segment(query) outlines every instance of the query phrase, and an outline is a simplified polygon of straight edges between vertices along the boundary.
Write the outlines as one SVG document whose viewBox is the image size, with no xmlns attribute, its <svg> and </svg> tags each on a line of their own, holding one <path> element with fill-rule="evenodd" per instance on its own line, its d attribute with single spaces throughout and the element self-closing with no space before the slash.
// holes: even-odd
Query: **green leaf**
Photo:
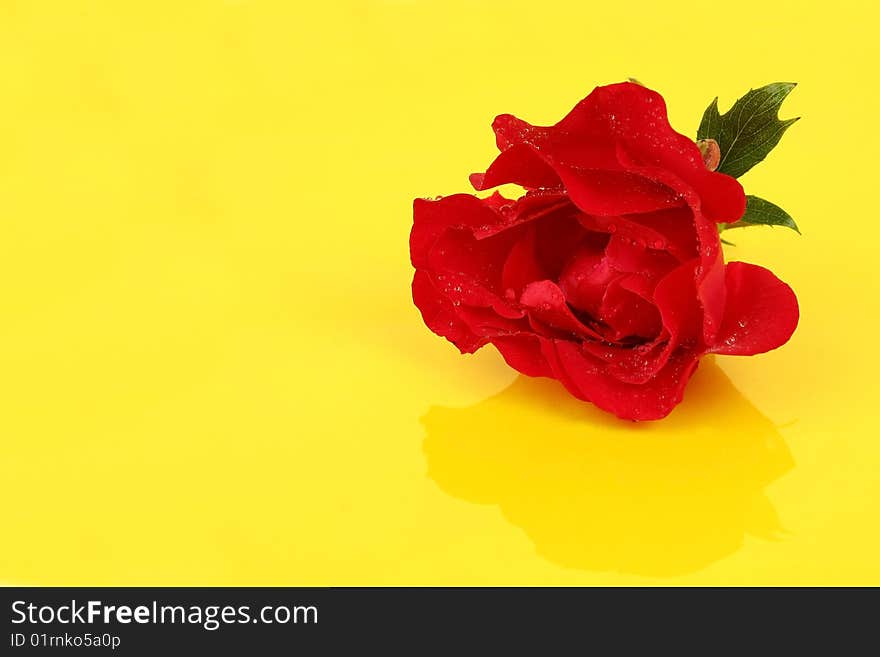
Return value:
<svg viewBox="0 0 880 657">
<path fill-rule="evenodd" d="M 713 139 L 720 145 L 721 159 L 717 170 L 736 178 L 741 176 L 766 157 L 769 152 L 777 145 L 786 129 L 801 117 L 779 121 L 778 111 L 783 101 L 797 84 L 780 82 L 752 90 L 734 103 L 730 110 L 723 115 L 719 113 L 717 96 L 705 111 L 698 130 L 697 139 Z"/>
<path fill-rule="evenodd" d="M 785 226 L 801 234 L 793 218 L 777 205 L 756 196 L 747 196 L 747 206 L 744 215 L 736 223 L 724 224 L 722 230 L 757 225 Z"/>
</svg>

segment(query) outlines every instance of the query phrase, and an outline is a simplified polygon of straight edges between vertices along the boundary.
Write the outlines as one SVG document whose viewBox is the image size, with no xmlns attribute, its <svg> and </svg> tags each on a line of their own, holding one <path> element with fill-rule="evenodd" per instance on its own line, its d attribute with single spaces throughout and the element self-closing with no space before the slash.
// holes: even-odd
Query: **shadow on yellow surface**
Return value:
<svg viewBox="0 0 880 657">
<path fill-rule="evenodd" d="M 742 396 L 712 359 L 705 359 L 687 390 L 684 402 L 664 421 L 640 424 L 618 420 L 567 395 L 556 381 L 521 377 L 499 394 L 468 408 L 432 407 L 423 419 L 428 434 L 424 442 L 430 476 L 448 494 L 477 504 L 497 504 L 510 522 L 524 530 L 545 559 L 569 568 L 667 576 L 691 573 L 738 550 L 746 534 L 772 539 L 783 529 L 764 488 L 794 466 L 789 450 L 771 421 Z"/>
</svg>

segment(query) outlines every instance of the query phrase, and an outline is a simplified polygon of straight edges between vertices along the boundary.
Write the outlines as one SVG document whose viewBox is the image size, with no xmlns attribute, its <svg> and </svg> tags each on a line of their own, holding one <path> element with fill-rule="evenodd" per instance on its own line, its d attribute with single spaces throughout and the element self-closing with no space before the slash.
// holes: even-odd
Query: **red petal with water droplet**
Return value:
<svg viewBox="0 0 880 657">
<path fill-rule="evenodd" d="M 723 323 L 715 344 L 711 349 L 714 353 L 736 355 L 754 355 L 772 350 L 787 342 L 796 328 L 799 320 L 799 309 L 796 297 L 791 288 L 768 270 L 759 266 L 741 262 L 730 262 L 726 268 L 727 301 Z"/>
<path fill-rule="evenodd" d="M 654 291 L 654 300 L 660 313 L 663 325 L 668 333 L 673 347 L 686 342 L 697 344 L 701 338 L 702 312 L 696 296 L 696 270 L 699 261 L 695 259 L 676 268 L 660 281 Z"/>
<path fill-rule="evenodd" d="M 521 294 L 520 305 L 527 310 L 530 319 L 534 321 L 533 325 L 539 330 L 546 328 L 552 329 L 547 335 L 553 336 L 554 332 L 578 339 L 592 339 L 601 340 L 602 336 L 594 330 L 584 324 L 576 317 L 567 304 L 565 296 L 557 284 L 548 280 L 530 283 Z"/>
<path fill-rule="evenodd" d="M 527 188 L 557 187 L 562 184 L 558 174 L 554 170 L 533 148 L 525 144 L 518 144 L 501 153 L 493 162 L 484 174 L 475 173 L 470 176 L 470 181 L 476 190 L 483 190 L 509 183 L 517 184 Z"/>
<path fill-rule="evenodd" d="M 613 376 L 609 376 L 605 365 L 598 359 L 585 353 L 579 345 L 571 342 L 555 340 L 545 350 L 545 356 L 559 379 L 574 396 L 591 402 L 623 419 L 636 420 L 656 420 L 664 417 L 681 401 L 686 384 L 698 364 L 698 355 L 685 351 L 677 352 L 655 376 L 640 384 L 627 383 Z"/>
<path fill-rule="evenodd" d="M 417 271 L 414 276 L 412 284 L 412 292 L 414 303 L 418 308 L 426 325 L 435 333 L 446 338 L 451 342 L 463 353 L 472 353 L 485 344 L 487 340 L 474 334 L 463 320 L 459 318 L 455 308 L 450 300 L 438 292 L 432 282 L 431 277 L 427 272 Z"/>
<path fill-rule="evenodd" d="M 571 258 L 559 278 L 559 285 L 564 294 L 566 301 L 576 308 L 597 317 L 606 290 L 609 284 L 618 274 L 611 266 L 603 250 L 581 249 L 575 256 Z"/>
<path fill-rule="evenodd" d="M 631 172 L 588 169 L 582 169 L 556 164 L 556 170 L 572 201 L 585 213 L 603 216 L 614 216 L 623 214 L 652 212 L 682 204 L 674 190 Z"/>
<path fill-rule="evenodd" d="M 650 286 L 645 278 L 635 276 L 621 276 L 609 284 L 605 291 L 599 313 L 600 318 L 613 332 L 612 338 L 617 341 L 633 338 L 641 338 L 649 341 L 657 336 L 661 327 L 660 316 L 656 307 L 650 298 Z"/>
<path fill-rule="evenodd" d="M 618 232 L 610 238 L 605 254 L 611 267 L 620 272 L 636 273 L 652 279 L 658 279 L 676 267 L 679 263 L 674 257 L 664 250 L 648 248 L 649 239 L 633 240 Z"/>
<path fill-rule="evenodd" d="M 518 298 L 522 291 L 529 283 L 539 280 L 545 280 L 548 276 L 538 259 L 535 225 L 530 224 L 521 238 L 514 244 L 505 261 L 502 273 L 502 286 L 506 298 Z"/>
<path fill-rule="evenodd" d="M 681 263 L 692 259 L 697 256 L 697 242 L 696 238 L 693 211 L 687 206 L 623 217 L 632 228 L 633 233 L 645 240 L 647 245 L 651 248 L 667 252 Z M 636 233 L 641 229 L 645 231 L 640 234 Z"/>
</svg>

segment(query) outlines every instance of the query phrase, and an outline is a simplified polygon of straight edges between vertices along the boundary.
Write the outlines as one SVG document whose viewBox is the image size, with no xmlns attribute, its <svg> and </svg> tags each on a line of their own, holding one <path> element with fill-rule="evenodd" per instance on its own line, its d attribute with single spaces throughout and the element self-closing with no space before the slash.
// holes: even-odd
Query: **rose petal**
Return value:
<svg viewBox="0 0 880 657">
<path fill-rule="evenodd" d="M 499 149 L 506 150 L 517 144 L 529 144 L 559 173 L 561 167 L 630 171 L 681 193 L 692 191 L 699 198 L 698 207 L 708 219 L 717 222 L 733 222 L 743 215 L 745 207 L 745 196 L 741 186 L 736 180 L 724 174 L 707 171 L 697 146 L 690 138 L 676 132 L 669 124 L 664 100 L 659 94 L 640 85 L 626 82 L 596 88 L 553 127 L 534 126 L 509 115 L 498 116 L 493 124 Z"/>
<path fill-rule="evenodd" d="M 643 384 L 652 379 L 668 362 L 673 353 L 683 345 L 697 357 L 701 350 L 701 309 L 695 295 L 696 268 L 699 261 L 695 258 L 691 262 L 680 265 L 668 274 L 650 291 L 650 281 L 639 282 L 639 276 L 632 276 L 621 279 L 620 284 L 636 294 L 646 297 L 651 296 L 660 315 L 663 329 L 654 340 L 635 347 L 584 343 L 583 348 L 585 352 L 605 362 L 606 374 L 626 383 Z"/>
<path fill-rule="evenodd" d="M 428 252 L 441 234 L 450 228 L 466 230 L 476 237 L 485 238 L 503 231 L 520 223 L 520 219 L 514 212 L 502 213 L 499 208 L 505 205 L 513 206 L 516 201 L 509 200 L 496 193 L 487 199 L 481 199 L 469 194 L 456 194 L 433 200 L 417 198 L 413 202 L 413 215 L 414 221 L 410 236 L 410 249 L 414 267 L 424 266 L 420 258 Z"/>
<path fill-rule="evenodd" d="M 582 248 L 569 261 L 559 278 L 559 286 L 563 293 L 566 301 L 578 309 L 597 317 L 604 295 L 609 283 L 619 274 L 611 267 L 602 250 L 586 248 Z"/>
<path fill-rule="evenodd" d="M 727 292 L 725 281 L 723 253 L 716 225 L 697 220 L 696 225 L 700 251 L 700 263 L 697 273 L 697 296 L 702 306 L 704 314 L 703 321 L 703 338 L 706 344 L 714 343 L 723 318 Z"/>
<path fill-rule="evenodd" d="M 615 141 L 607 134 L 600 131 L 568 130 L 555 126 L 535 126 L 508 114 L 503 114 L 496 117 L 492 126 L 496 136 L 496 143 L 500 151 L 506 151 L 520 145 L 527 145 L 549 165 L 566 164 L 580 169 L 620 170 L 621 166 L 617 160 Z"/>
<path fill-rule="evenodd" d="M 558 187 L 562 184 L 558 175 L 550 165 L 530 146 L 526 144 L 516 144 L 496 157 L 484 174 L 473 174 L 468 178 L 476 190 L 483 190 L 509 183 L 520 185 L 526 188 Z"/>
<path fill-rule="evenodd" d="M 567 304 L 562 290 L 552 281 L 547 280 L 530 283 L 525 289 L 520 299 L 520 303 L 528 312 L 530 318 L 537 320 L 540 324 L 581 339 L 594 339 L 601 340 L 602 336 L 592 329 L 581 322 L 573 313 Z"/>
<path fill-rule="evenodd" d="M 438 292 L 434 286 L 430 275 L 423 271 L 416 271 L 412 284 L 412 294 L 414 303 L 418 308 L 426 325 L 435 333 L 445 338 L 451 342 L 463 353 L 472 353 L 478 349 L 486 343 L 485 339 L 473 333 L 465 323 L 459 318 L 451 301 Z"/>
<path fill-rule="evenodd" d="M 726 268 L 727 302 L 723 323 L 716 343 L 710 350 L 716 353 L 735 355 L 754 355 L 772 350 L 787 342 L 796 328 L 799 320 L 799 310 L 796 296 L 790 287 L 765 268 L 743 262 L 730 262 Z"/>
<path fill-rule="evenodd" d="M 664 98 L 656 92 L 639 85 L 625 82 L 597 88 L 557 125 L 568 127 L 584 119 L 600 125 L 604 122 L 605 129 L 613 134 L 627 157 L 622 163 L 627 169 L 649 177 L 676 190 L 681 190 L 676 178 L 695 191 L 702 201 L 701 207 L 706 217 L 717 222 L 735 221 L 745 211 L 745 197 L 741 185 L 734 179 L 724 174 L 707 171 L 698 147 L 692 139 L 675 131 L 669 124 Z"/>
<path fill-rule="evenodd" d="M 698 148 L 689 138 L 676 133 L 667 143 L 667 152 L 655 159 L 662 164 L 648 164 L 653 158 L 644 154 L 634 155 L 639 146 L 632 143 L 618 145 L 617 155 L 624 169 L 676 190 L 690 205 L 701 212 L 709 221 L 717 223 L 730 223 L 740 218 L 745 210 L 746 199 L 742 186 L 736 179 L 721 173 L 707 171 L 704 166 Z M 694 150 L 699 161 L 699 169 L 695 167 Z"/>
<path fill-rule="evenodd" d="M 680 204 L 680 200 L 674 191 L 641 176 L 622 171 L 584 170 L 557 165 L 556 169 L 572 201 L 585 213 L 602 216 L 649 212 L 667 208 Z"/>
<path fill-rule="evenodd" d="M 663 418 L 681 401 L 685 386 L 699 363 L 696 354 L 683 350 L 676 352 L 656 375 L 642 384 L 626 383 L 608 374 L 607 369 L 601 361 L 585 353 L 576 343 L 562 340 L 551 341 L 552 348 L 545 346 L 545 356 L 557 376 L 574 396 L 591 402 L 623 419 L 636 420 L 651 420 Z"/>
<path fill-rule="evenodd" d="M 653 297 L 664 327 L 668 333 L 670 345 L 674 348 L 683 343 L 697 344 L 701 337 L 701 328 L 702 312 L 696 297 L 696 270 L 699 265 L 698 258 L 682 264 L 661 279 L 654 290 Z"/>
<path fill-rule="evenodd" d="M 496 307 L 503 316 L 512 316 L 504 299 L 505 289 L 502 284 L 503 270 L 513 247 L 529 229 L 528 223 L 570 205 L 558 195 L 538 195 L 525 197 L 515 202 L 509 202 L 498 194 L 486 199 L 479 199 L 470 195 L 459 194 L 432 201 L 417 199 L 414 204 L 414 222 L 410 237 L 411 258 L 414 266 L 437 276 L 436 281 L 453 302 Z M 509 205 L 509 210 L 504 212 L 505 205 Z"/>
<path fill-rule="evenodd" d="M 629 346 L 592 342 L 585 342 L 581 345 L 584 352 L 602 361 L 605 365 L 607 375 L 626 383 L 643 384 L 653 378 L 667 363 L 671 350 L 666 348 L 668 343 L 668 336 L 664 331 L 654 340 L 641 345 Z"/>
<path fill-rule="evenodd" d="M 642 215 L 601 216 L 581 213 L 578 217 L 581 224 L 589 230 L 607 233 L 614 236 L 618 239 L 624 239 L 642 246 L 650 246 L 654 248 L 662 248 L 667 244 L 665 235 L 653 227 L 631 219 Z"/>
<path fill-rule="evenodd" d="M 611 237 L 606 250 L 606 256 L 611 267 L 618 271 L 637 273 L 645 277 L 656 279 L 660 278 L 680 264 L 672 255 L 664 250 L 648 248 L 646 240 L 637 240 L 629 239 L 620 234 L 616 234 Z"/>
<path fill-rule="evenodd" d="M 680 262 L 690 260 L 697 256 L 697 244 L 693 212 L 687 205 L 673 208 L 623 217 L 633 234 L 641 227 L 651 230 L 655 235 L 635 235 L 645 240 L 649 248 L 666 251 Z"/>
<path fill-rule="evenodd" d="M 489 308 L 498 316 L 504 318 L 515 319 L 523 317 L 523 312 L 516 308 L 512 300 L 502 297 L 486 287 L 469 275 L 449 272 L 441 271 L 427 271 L 431 276 L 432 283 L 437 291 L 443 295 L 456 307 Z"/>
<path fill-rule="evenodd" d="M 484 204 L 490 207 L 504 218 L 502 222 L 494 224 L 472 227 L 473 234 L 476 238 L 481 240 L 518 225 L 549 218 L 560 219 L 576 211 L 564 191 L 554 190 L 537 190 L 528 192 L 523 196 L 515 200 L 506 199 L 497 192 L 485 199 L 480 199 Z"/>
<path fill-rule="evenodd" d="M 516 145 L 533 142 L 542 143 L 546 137 L 546 129 L 534 126 L 510 114 L 502 114 L 495 117 L 491 125 L 496 137 L 496 145 L 500 151 L 505 151 Z"/>
<path fill-rule="evenodd" d="M 518 297 L 529 283 L 539 280 L 544 280 L 548 278 L 547 272 L 543 268 L 538 261 L 536 246 L 535 226 L 531 223 L 523 235 L 514 245 L 510 251 L 505 262 L 502 273 L 502 281 L 505 297 L 510 298 Z"/>
<path fill-rule="evenodd" d="M 649 293 L 647 288 L 637 284 L 640 277 L 631 276 L 627 277 L 619 277 L 607 286 L 602 301 L 598 317 L 614 331 L 613 339 L 617 341 L 634 336 L 646 339 L 652 339 L 658 335 L 661 327 L 660 315 L 655 305 L 646 297 Z M 634 288 L 643 294 L 636 293 Z"/>
<path fill-rule="evenodd" d="M 498 350 L 509 366 L 526 375 L 536 377 L 540 376 L 553 377 L 552 370 L 543 355 L 540 342 L 542 338 L 532 335 L 512 335 L 492 338 L 492 343 Z"/>
<path fill-rule="evenodd" d="M 546 217 L 536 222 L 536 247 L 537 257 L 542 267 L 548 274 L 547 279 L 558 280 L 564 268 L 574 255 L 585 248 L 595 249 L 601 252 L 608 236 L 590 232 L 582 226 L 578 218 L 579 212 L 571 206 L 570 214 L 562 214 Z"/>
</svg>

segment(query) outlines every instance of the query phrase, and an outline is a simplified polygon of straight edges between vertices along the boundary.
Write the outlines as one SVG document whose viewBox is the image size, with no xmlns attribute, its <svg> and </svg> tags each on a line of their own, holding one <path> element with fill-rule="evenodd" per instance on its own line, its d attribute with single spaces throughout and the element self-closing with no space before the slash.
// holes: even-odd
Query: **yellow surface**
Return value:
<svg viewBox="0 0 880 657">
<path fill-rule="evenodd" d="M 324 3 L 238 1 L 50 2 L 1 0 L 0 5 L 0 313 L 0 582 L 28 584 L 880 584 L 880 438 L 877 397 L 878 247 L 877 11 L 865 2 L 656 3 L 371 1 Z M 779 228 L 739 231 L 727 257 L 766 265 L 796 289 L 803 309 L 799 331 L 785 348 L 762 357 L 706 360 L 679 407 L 666 421 L 641 425 L 621 422 L 567 396 L 557 382 L 519 378 L 490 347 L 468 358 L 424 328 L 409 296 L 408 236 L 412 198 L 468 190 L 466 174 L 483 169 L 495 152 L 489 125 L 495 113 L 511 112 L 534 122 L 554 122 L 594 86 L 634 76 L 665 95 L 674 127 L 693 135 L 705 106 L 717 93 L 723 109 L 750 87 L 780 80 L 800 82 L 781 115 L 803 115 L 769 159 L 742 179 L 747 191 L 777 201 L 797 219 L 804 237 Z"/>
</svg>

